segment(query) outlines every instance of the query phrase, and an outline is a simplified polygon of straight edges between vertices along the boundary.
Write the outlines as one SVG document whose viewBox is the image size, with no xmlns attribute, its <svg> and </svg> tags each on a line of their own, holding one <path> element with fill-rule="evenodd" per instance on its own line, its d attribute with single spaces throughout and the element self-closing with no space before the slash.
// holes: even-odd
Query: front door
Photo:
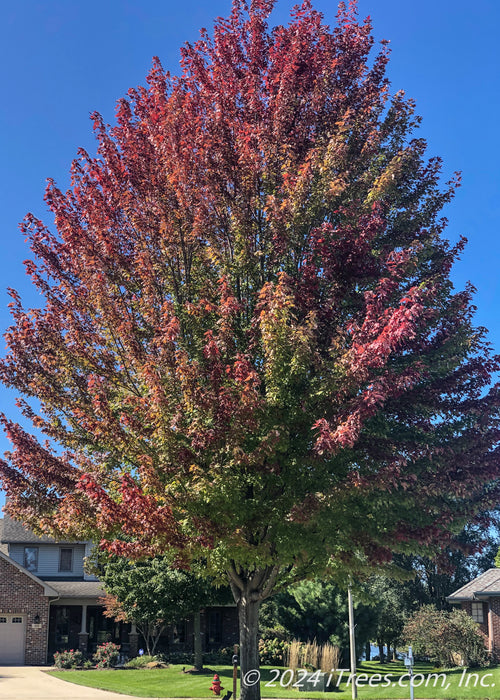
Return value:
<svg viewBox="0 0 500 700">
<path fill-rule="evenodd" d="M 49 629 L 49 653 L 48 662 L 52 662 L 54 652 L 79 648 L 79 633 L 81 629 L 82 606 L 64 606 L 52 605 L 50 610 Z"/>
</svg>

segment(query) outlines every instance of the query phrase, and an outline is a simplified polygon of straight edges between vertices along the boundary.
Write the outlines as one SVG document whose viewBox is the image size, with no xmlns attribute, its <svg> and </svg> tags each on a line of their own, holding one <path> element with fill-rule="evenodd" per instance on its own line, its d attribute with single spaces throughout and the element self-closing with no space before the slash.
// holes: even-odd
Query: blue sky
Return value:
<svg viewBox="0 0 500 700">
<path fill-rule="evenodd" d="M 165 68 L 177 73 L 181 43 L 196 40 L 200 27 L 211 27 L 216 16 L 230 13 L 230 0 L 99 0 L 21 0 L 4 5 L 0 30 L 0 72 L 2 95 L 0 110 L 0 330 L 9 327 L 7 286 L 16 288 L 30 306 L 39 302 L 27 284 L 22 261 L 30 255 L 17 226 L 28 210 L 50 222 L 43 200 L 46 177 L 53 177 L 63 189 L 67 187 L 69 166 L 78 146 L 94 150 L 89 114 L 96 109 L 111 123 L 116 102 L 130 87 L 143 84 L 154 54 L 159 56 Z M 372 16 L 375 38 L 391 40 L 392 56 L 388 72 L 394 90 L 402 89 L 417 101 L 417 110 L 424 120 L 419 134 L 429 141 L 429 154 L 443 156 L 445 176 L 461 169 L 464 183 L 452 205 L 445 210 L 449 220 L 448 237 L 453 240 L 463 233 L 470 241 L 452 276 L 459 289 L 470 279 L 477 288 L 477 323 L 489 328 L 492 345 L 500 352 L 500 287 L 497 270 L 500 253 L 500 135 L 500 45 L 497 32 L 500 21 L 500 3 L 496 0 L 417 0 L 359 0 L 360 16 Z M 15 393 L 0 387 L 0 411 L 16 418 Z M 315 7 L 324 13 L 327 23 L 335 23 L 336 1 L 316 0 Z M 292 3 L 277 0 L 272 23 L 285 23 Z M 0 434 L 0 454 L 9 448 L 9 442 Z"/>
</svg>

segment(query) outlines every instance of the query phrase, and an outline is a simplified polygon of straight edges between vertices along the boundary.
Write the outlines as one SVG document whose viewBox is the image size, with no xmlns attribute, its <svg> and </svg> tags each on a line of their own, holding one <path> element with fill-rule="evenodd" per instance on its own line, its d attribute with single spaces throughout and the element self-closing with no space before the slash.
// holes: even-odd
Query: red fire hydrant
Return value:
<svg viewBox="0 0 500 700">
<path fill-rule="evenodd" d="M 220 696 L 221 690 L 225 689 L 221 685 L 220 677 L 216 673 L 213 678 L 212 683 L 210 687 L 210 691 L 212 691 L 216 696 Z"/>
</svg>

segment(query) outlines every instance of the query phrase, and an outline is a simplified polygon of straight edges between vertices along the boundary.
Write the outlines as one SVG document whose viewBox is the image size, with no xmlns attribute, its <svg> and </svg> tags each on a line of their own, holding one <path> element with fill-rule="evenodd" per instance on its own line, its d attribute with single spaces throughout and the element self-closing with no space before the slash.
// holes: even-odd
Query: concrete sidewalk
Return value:
<svg viewBox="0 0 500 700">
<path fill-rule="evenodd" d="M 134 697 L 91 688 L 66 682 L 48 675 L 46 671 L 48 667 L 16 666 L 0 666 L 0 700 L 125 700 Z"/>
</svg>

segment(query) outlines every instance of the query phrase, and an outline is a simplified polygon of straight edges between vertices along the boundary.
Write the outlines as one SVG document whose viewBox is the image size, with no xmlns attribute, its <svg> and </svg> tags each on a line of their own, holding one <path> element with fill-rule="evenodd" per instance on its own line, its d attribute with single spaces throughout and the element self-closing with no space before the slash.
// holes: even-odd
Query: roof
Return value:
<svg viewBox="0 0 500 700">
<path fill-rule="evenodd" d="M 47 536 L 38 536 L 18 521 L 5 514 L 3 520 L 3 526 L 0 532 L 0 541 L 3 543 L 52 543 L 64 544 L 71 542 L 68 540 L 55 540 L 54 538 Z M 80 541 L 85 544 L 85 539 Z"/>
<path fill-rule="evenodd" d="M 8 545 L 5 543 L 3 543 L 2 532 L 3 534 L 3 519 L 4 518 L 0 519 L 0 552 L 2 552 L 7 555 L 8 555 Z"/>
<path fill-rule="evenodd" d="M 493 568 L 488 570 L 475 579 L 459 589 L 445 599 L 451 603 L 459 603 L 463 601 L 482 600 L 491 597 L 500 597 L 500 568 Z"/>
<path fill-rule="evenodd" d="M 99 598 L 105 596 L 105 591 L 103 588 L 101 583 L 97 581 L 60 581 L 50 580 L 50 587 L 54 589 L 60 598 Z"/>
<path fill-rule="evenodd" d="M 11 558 L 2 552 L 0 552 L 0 558 L 16 568 L 28 577 L 43 587 L 44 591 L 44 595 L 49 596 L 57 596 L 58 594 L 54 586 L 45 582 L 26 569 Z"/>
</svg>

